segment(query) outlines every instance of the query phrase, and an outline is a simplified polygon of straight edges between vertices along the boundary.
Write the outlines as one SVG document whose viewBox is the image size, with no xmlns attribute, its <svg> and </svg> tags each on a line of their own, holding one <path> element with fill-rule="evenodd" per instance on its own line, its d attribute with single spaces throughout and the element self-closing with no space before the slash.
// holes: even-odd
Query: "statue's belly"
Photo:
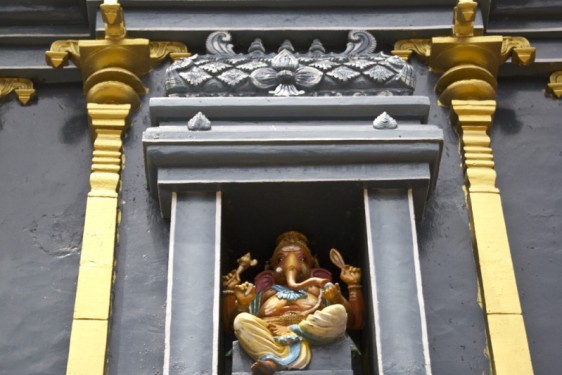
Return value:
<svg viewBox="0 0 562 375">
<path fill-rule="evenodd" d="M 292 301 L 281 299 L 276 296 L 272 296 L 263 303 L 260 312 L 260 316 L 265 318 L 266 317 L 271 317 L 283 315 L 284 313 L 292 311 L 299 312 L 303 312 L 311 309 L 317 305 L 318 300 L 316 296 L 310 294 L 305 298 L 303 298 Z"/>
</svg>

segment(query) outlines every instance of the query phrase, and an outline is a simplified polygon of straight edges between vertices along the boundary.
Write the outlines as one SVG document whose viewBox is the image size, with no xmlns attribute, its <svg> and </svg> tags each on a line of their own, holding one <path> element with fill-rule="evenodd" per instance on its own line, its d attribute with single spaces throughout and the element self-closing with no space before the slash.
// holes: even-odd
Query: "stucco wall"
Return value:
<svg viewBox="0 0 562 375">
<path fill-rule="evenodd" d="M 84 99 L 79 85 L 61 85 L 45 86 L 39 85 L 37 89 L 40 100 L 23 108 L 15 99 L 0 103 L 0 338 L 0 374 L 46 374 L 58 375 L 65 372 L 79 259 L 91 154 L 91 147 L 87 131 Z"/>
</svg>

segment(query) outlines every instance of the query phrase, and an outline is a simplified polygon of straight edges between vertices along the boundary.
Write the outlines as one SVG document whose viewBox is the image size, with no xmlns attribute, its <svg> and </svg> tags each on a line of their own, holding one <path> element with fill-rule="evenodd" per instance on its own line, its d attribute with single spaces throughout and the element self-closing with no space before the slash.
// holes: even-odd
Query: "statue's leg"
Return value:
<svg viewBox="0 0 562 375">
<path fill-rule="evenodd" d="M 253 315 L 246 313 L 241 313 L 236 318 L 233 325 L 235 334 L 245 352 L 256 362 L 252 368 L 256 367 L 255 374 L 265 374 L 274 373 L 269 371 L 264 367 L 276 367 L 273 371 L 281 369 L 301 369 L 307 366 L 311 359 L 310 349 L 307 342 L 299 342 L 289 345 L 284 345 L 276 341 L 274 337 L 267 327 L 267 323 L 263 320 Z"/>
<path fill-rule="evenodd" d="M 319 345 L 328 344 L 336 341 L 345 335 L 347 324 L 347 313 L 343 305 L 339 304 L 335 304 L 327 307 L 312 314 L 298 324 L 293 325 L 290 327 L 293 332 L 304 338 L 313 344 Z"/>
</svg>

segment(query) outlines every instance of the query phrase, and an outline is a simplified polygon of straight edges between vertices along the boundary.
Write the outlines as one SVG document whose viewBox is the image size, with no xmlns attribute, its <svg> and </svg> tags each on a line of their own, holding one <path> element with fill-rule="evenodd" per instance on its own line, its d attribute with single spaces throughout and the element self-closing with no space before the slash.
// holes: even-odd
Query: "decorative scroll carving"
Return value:
<svg viewBox="0 0 562 375">
<path fill-rule="evenodd" d="M 511 56 L 513 62 L 519 64 L 517 65 L 526 66 L 532 63 L 535 59 L 536 49 L 530 45 L 530 42 L 526 38 L 522 37 L 505 37 L 504 35 L 502 44 L 501 55 L 502 62 L 504 62 Z"/>
<path fill-rule="evenodd" d="M 206 43 L 206 47 L 208 54 L 219 55 L 236 55 L 233 49 L 233 45 L 229 43 L 232 39 L 230 33 L 223 31 L 219 31 L 210 35 L 207 39 Z"/>
<path fill-rule="evenodd" d="M 390 52 L 394 55 L 401 57 L 403 60 L 408 61 L 412 54 L 415 53 L 423 58 L 427 64 L 429 62 L 431 47 L 431 39 L 407 39 L 405 40 L 400 40 L 395 43 L 394 48 L 395 49 Z"/>
<path fill-rule="evenodd" d="M 393 129 L 397 128 L 398 124 L 396 120 L 386 113 L 388 112 L 384 112 L 376 118 L 373 122 L 373 127 L 376 129 Z"/>
<path fill-rule="evenodd" d="M 370 54 L 374 53 L 377 44 L 375 38 L 369 33 L 365 31 L 350 31 L 348 35 L 348 39 L 347 48 L 343 54 L 349 55 Z"/>
<path fill-rule="evenodd" d="M 0 98 L 4 98 L 12 92 L 15 92 L 16 95 L 21 104 L 26 105 L 36 93 L 31 80 L 22 78 L 0 78 Z"/>
<path fill-rule="evenodd" d="M 210 130 L 211 128 L 211 123 L 209 119 L 201 112 L 199 112 L 195 115 L 189 120 L 187 125 L 189 130 Z"/>
<path fill-rule="evenodd" d="M 270 95 L 279 96 L 314 95 L 355 95 L 359 94 L 384 95 L 407 95 L 412 93 L 415 85 L 415 77 L 412 67 L 399 58 L 373 52 L 376 46 L 376 40 L 372 35 L 364 31 L 350 31 L 346 50 L 341 53 L 327 53 L 320 40 L 315 39 L 306 53 L 295 52 L 291 42 L 287 40 L 282 43 L 277 52 L 267 54 L 260 39 L 256 39 L 250 46 L 247 54 L 235 54 L 229 33 L 222 31 L 211 34 L 206 42 L 207 54 L 179 60 L 172 64 L 167 72 L 166 88 L 168 96 L 237 96 Z"/>
<path fill-rule="evenodd" d="M 76 66 L 80 67 L 80 56 L 78 44 L 80 42 L 76 40 L 59 40 L 52 43 L 50 50 L 46 52 L 46 60 L 48 64 L 54 68 L 62 68 L 68 64 L 68 59 L 70 58 Z"/>
<path fill-rule="evenodd" d="M 548 86 L 548 91 L 557 98 L 558 98 L 562 97 L 562 71 L 556 71 L 550 75 Z"/>
<path fill-rule="evenodd" d="M 150 50 L 150 64 L 153 68 L 163 61 L 168 55 L 174 61 L 180 58 L 187 57 L 191 56 L 185 44 L 178 42 L 158 41 L 150 42 L 149 46 Z"/>
</svg>

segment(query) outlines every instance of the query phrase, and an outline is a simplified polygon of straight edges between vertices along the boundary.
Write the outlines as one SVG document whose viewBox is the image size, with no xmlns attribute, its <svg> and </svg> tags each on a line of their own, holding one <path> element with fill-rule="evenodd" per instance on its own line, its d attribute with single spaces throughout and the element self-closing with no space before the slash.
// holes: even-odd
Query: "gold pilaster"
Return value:
<svg viewBox="0 0 562 375">
<path fill-rule="evenodd" d="M 500 65 L 511 57 L 513 63 L 525 66 L 533 62 L 535 57 L 535 50 L 523 37 L 475 36 L 473 26 L 477 5 L 473 0 L 460 0 L 454 11 L 453 35 L 426 39 L 415 39 L 396 42 L 395 49 L 392 53 L 406 59 L 412 54 L 417 53 L 427 62 L 431 71 L 442 74 L 434 89 L 439 95 L 439 104 L 448 107 L 452 107 L 451 118 L 459 133 L 465 178 L 466 194 L 480 281 L 480 292 L 486 316 L 489 352 L 494 375 L 524 375 L 533 374 L 532 365 L 511 256 L 500 193 L 496 185 L 496 174 L 489 133 L 496 107 L 497 76 Z"/>
<path fill-rule="evenodd" d="M 22 105 L 26 105 L 36 93 L 32 81 L 28 79 L 20 78 L 4 77 L 0 77 L 0 99 L 1 99 L 7 96 L 11 93 L 14 92 Z"/>
<path fill-rule="evenodd" d="M 499 189 L 496 186 L 496 176 L 489 132 L 496 106 L 495 101 L 476 101 L 452 100 L 452 121 L 456 124 L 461 140 L 461 150 L 465 172 L 467 196 L 476 255 L 478 260 L 482 302 L 486 313 L 488 332 L 489 347 L 495 374 L 515 375 L 532 374 L 533 372 L 511 255 Z"/>
<path fill-rule="evenodd" d="M 122 139 L 128 127 L 130 112 L 140 105 L 140 97 L 148 91 L 139 78 L 169 55 L 174 59 L 190 55 L 184 44 L 176 42 L 152 42 L 146 39 L 128 39 L 121 6 L 113 1 L 100 6 L 102 16 L 106 26 L 104 39 L 94 40 L 67 40 L 54 42 L 46 53 L 46 61 L 55 68 L 61 68 L 71 60 L 81 70 L 86 98 L 90 133 L 93 143 L 92 167 L 90 178 L 90 190 L 87 200 L 83 239 L 67 369 L 67 375 L 104 375 L 107 362 L 109 322 L 111 309 L 111 297 L 115 259 L 114 255 L 118 226 L 118 203 L 122 157 Z"/>
<path fill-rule="evenodd" d="M 104 374 L 105 370 L 113 275 L 115 245 L 118 221 L 118 198 L 122 153 L 122 138 L 128 125 L 128 117 L 132 106 L 128 104 L 88 104 L 88 113 L 95 138 L 94 143 L 92 169 L 90 177 L 90 190 L 87 200 L 85 221 L 73 321 L 67 370 L 67 374 Z"/>
</svg>

